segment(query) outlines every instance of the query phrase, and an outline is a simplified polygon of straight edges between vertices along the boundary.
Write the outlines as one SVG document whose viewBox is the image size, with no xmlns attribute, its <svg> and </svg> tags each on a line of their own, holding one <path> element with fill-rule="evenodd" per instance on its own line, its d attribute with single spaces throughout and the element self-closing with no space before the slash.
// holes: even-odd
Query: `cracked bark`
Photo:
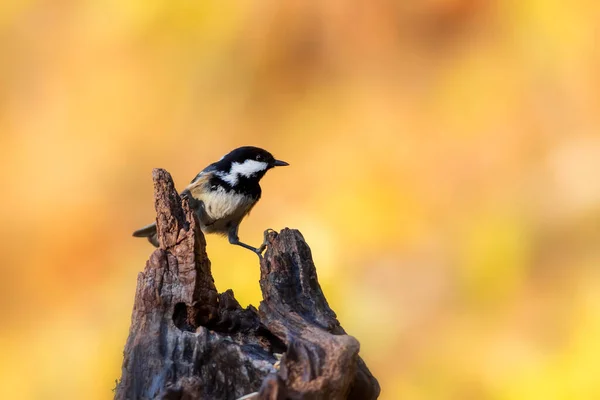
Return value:
<svg viewBox="0 0 600 400">
<path fill-rule="evenodd" d="M 230 289 L 219 295 L 214 284 L 204 238 L 194 214 L 176 192 L 170 173 L 156 168 L 153 172 L 155 204 L 160 247 L 153 252 L 138 278 L 129 336 L 125 345 L 122 375 L 115 392 L 115 399 L 158 399 L 179 400 L 210 399 L 236 399 L 255 392 L 250 398 L 269 400 L 296 399 L 377 399 L 380 390 L 378 383 L 359 356 L 359 342 L 344 331 L 320 288 L 310 249 L 299 231 L 290 229 L 269 233 L 267 250 L 260 264 L 263 300 L 257 309 L 251 305 L 243 310 Z M 277 363 L 276 353 L 283 353 L 281 361 Z"/>
</svg>

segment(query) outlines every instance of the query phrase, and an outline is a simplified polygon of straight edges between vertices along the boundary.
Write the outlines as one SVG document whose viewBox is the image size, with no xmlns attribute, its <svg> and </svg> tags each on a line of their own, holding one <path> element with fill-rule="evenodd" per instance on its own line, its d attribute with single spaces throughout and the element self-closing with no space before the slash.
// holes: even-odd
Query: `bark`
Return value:
<svg viewBox="0 0 600 400">
<path fill-rule="evenodd" d="M 170 175 L 165 170 L 157 169 L 153 171 L 159 247 L 152 253 L 143 272 L 138 275 L 137 286 L 130 330 L 125 348 L 121 379 L 116 388 L 115 399 L 166 399 L 173 400 L 254 398 L 275 400 L 290 399 L 377 399 L 380 390 L 378 383 L 359 356 L 359 342 L 345 332 L 327 302 L 320 287 L 309 247 L 298 230 L 287 229 L 267 234 L 268 247 L 260 263 L 261 277 L 260 282 L 263 298 L 258 310 L 252 306 L 242 309 L 231 290 L 219 294 L 215 288 L 204 240 L 195 215 L 177 193 Z"/>
</svg>

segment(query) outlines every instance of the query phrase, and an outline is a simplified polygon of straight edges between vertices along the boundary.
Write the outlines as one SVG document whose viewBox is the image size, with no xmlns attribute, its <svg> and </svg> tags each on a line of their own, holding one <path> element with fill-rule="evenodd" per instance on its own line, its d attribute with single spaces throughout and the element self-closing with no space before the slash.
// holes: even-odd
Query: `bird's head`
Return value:
<svg viewBox="0 0 600 400">
<path fill-rule="evenodd" d="M 285 166 L 289 165 L 287 162 L 276 160 L 271 153 L 261 148 L 248 146 L 235 149 L 226 155 L 221 159 L 215 165 L 220 177 L 234 187 L 241 180 L 256 180 L 257 183 L 265 174 L 270 169 L 277 166 Z"/>
</svg>

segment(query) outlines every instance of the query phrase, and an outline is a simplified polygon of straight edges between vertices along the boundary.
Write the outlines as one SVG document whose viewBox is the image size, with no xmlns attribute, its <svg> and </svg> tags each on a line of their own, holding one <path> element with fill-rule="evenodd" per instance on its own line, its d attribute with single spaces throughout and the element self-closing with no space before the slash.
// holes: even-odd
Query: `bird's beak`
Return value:
<svg viewBox="0 0 600 400">
<path fill-rule="evenodd" d="M 290 164 L 284 161 L 279 160 L 275 160 L 274 165 L 275 166 L 287 166 Z"/>
</svg>

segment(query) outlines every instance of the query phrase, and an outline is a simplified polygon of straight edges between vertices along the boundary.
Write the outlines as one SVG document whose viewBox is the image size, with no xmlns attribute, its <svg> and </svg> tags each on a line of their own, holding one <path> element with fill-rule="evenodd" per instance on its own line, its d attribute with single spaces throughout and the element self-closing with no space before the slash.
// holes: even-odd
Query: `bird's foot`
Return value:
<svg viewBox="0 0 600 400">
<path fill-rule="evenodd" d="M 259 254 L 259 256 L 262 256 L 263 251 L 265 250 L 268 244 L 268 234 L 271 232 L 276 232 L 276 231 L 270 228 L 269 228 L 264 231 L 264 238 L 263 242 L 257 250 L 257 254 Z"/>
</svg>

